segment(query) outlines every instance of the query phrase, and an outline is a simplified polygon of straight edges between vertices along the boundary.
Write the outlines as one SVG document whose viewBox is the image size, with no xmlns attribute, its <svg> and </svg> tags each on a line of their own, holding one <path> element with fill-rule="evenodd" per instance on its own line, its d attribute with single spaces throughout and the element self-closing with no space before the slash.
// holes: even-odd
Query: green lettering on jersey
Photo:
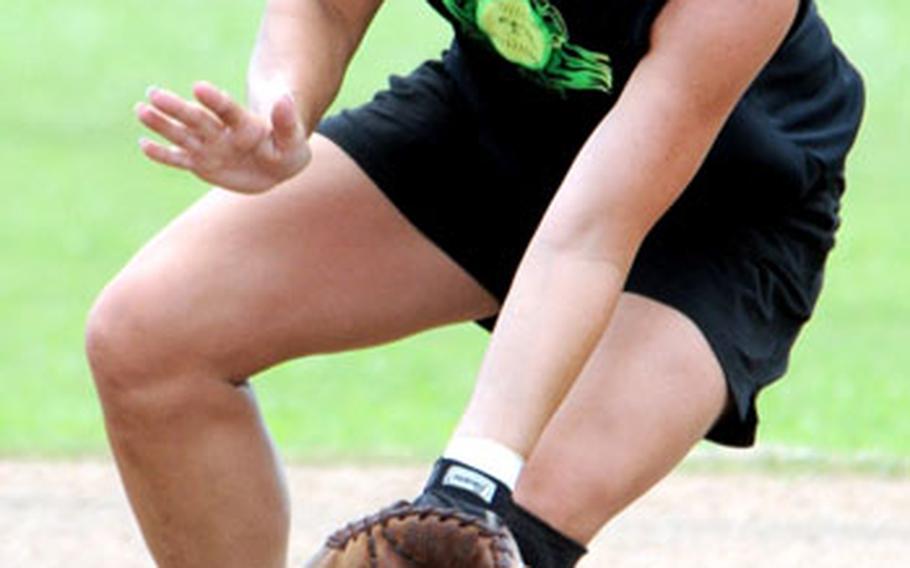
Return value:
<svg viewBox="0 0 910 568">
<path fill-rule="evenodd" d="M 611 91 L 613 80 L 611 62 L 608 55 L 591 51 L 569 42 L 568 29 L 559 11 L 547 0 L 441 0 L 449 12 L 468 35 L 487 41 L 505 59 L 518 66 L 543 85 L 561 91 L 565 89 Z"/>
</svg>

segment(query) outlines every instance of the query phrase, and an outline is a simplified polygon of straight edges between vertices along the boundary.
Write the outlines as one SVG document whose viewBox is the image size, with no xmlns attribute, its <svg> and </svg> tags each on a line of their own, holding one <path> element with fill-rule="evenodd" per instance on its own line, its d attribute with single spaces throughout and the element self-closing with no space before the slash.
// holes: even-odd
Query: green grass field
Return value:
<svg viewBox="0 0 910 568">
<path fill-rule="evenodd" d="M 0 157 L 4 204 L 0 217 L 0 454 L 18 456 L 61 456 L 102 451 L 106 447 L 81 347 L 84 315 L 98 290 L 145 240 L 205 190 L 189 177 L 146 164 L 135 146 L 140 129 L 132 120 L 131 108 L 151 82 L 186 92 L 193 79 L 207 78 L 240 93 L 262 1 L 241 0 L 217 6 L 188 0 L 90 0 L 67 4 L 11 0 L 0 23 Z M 866 126 L 850 166 L 844 225 L 817 316 L 798 345 L 789 377 L 764 397 L 762 441 L 840 453 L 871 452 L 899 458 L 910 457 L 910 267 L 910 241 L 903 234 L 903 222 L 910 205 L 906 158 L 910 143 L 910 36 L 902 32 L 910 7 L 902 0 L 822 0 L 822 5 L 840 42 L 865 73 L 870 91 Z M 393 458 L 430 456 L 439 449 L 465 400 L 487 336 L 471 325 L 432 332 L 388 347 L 298 362 L 273 370 L 256 382 L 266 416 L 282 448 L 292 455 L 310 459 L 345 457 Z M 446 43 L 446 27 L 420 2 L 388 2 L 354 64 L 338 104 L 347 105 L 366 100 L 391 72 L 405 72 L 421 59 L 436 54 Z"/>
</svg>

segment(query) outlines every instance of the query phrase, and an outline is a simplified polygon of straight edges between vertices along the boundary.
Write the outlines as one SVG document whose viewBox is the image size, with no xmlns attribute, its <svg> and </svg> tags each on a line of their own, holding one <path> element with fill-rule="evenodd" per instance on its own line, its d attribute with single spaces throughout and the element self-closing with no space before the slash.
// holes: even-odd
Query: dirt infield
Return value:
<svg viewBox="0 0 910 568">
<path fill-rule="evenodd" d="M 613 523 L 595 543 L 583 567 L 597 567 L 732 567 L 910 567 L 910 479 L 843 474 L 822 476 L 804 474 L 706 473 L 678 472 Z M 0 462 L 0 568 L 125 568 L 153 566 L 146 554 L 111 465 L 103 462 L 69 463 Z M 424 469 L 396 467 L 293 467 L 287 472 L 295 504 L 293 546 L 295 566 L 336 524 L 415 492 L 423 479 Z"/>
</svg>

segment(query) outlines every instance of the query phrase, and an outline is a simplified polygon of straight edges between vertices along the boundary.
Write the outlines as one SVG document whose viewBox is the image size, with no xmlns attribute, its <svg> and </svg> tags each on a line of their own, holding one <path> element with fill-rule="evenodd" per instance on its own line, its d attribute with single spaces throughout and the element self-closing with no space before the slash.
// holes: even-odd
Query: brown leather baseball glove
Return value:
<svg viewBox="0 0 910 568">
<path fill-rule="evenodd" d="M 492 514 L 485 520 L 456 510 L 427 505 L 416 505 L 403 501 L 365 518 L 349 524 L 329 537 L 322 549 L 305 564 L 305 568 L 524 568 L 517 546 L 507 528 Z"/>
</svg>

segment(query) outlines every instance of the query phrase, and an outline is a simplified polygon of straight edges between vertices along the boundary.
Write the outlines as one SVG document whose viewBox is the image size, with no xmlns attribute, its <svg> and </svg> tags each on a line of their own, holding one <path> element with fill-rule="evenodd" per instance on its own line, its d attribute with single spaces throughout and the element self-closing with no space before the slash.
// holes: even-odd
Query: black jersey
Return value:
<svg viewBox="0 0 910 568">
<path fill-rule="evenodd" d="M 465 45 L 469 48 L 481 47 L 512 65 L 514 71 L 546 88 L 558 91 L 599 91 L 607 94 L 619 92 L 632 70 L 647 49 L 650 27 L 666 0 L 429 0 L 431 5 L 452 22 L 459 37 L 466 39 Z"/>
<path fill-rule="evenodd" d="M 651 27 L 667 0 L 428 0 L 431 5 L 451 22 L 456 33 L 453 74 L 475 94 L 473 102 L 488 119 L 519 128 L 534 126 L 541 132 L 564 135 L 569 147 L 576 148 L 614 104 L 634 69 L 648 51 Z M 863 104 L 863 89 L 859 75 L 835 45 L 812 0 L 801 0 L 799 13 L 784 42 L 739 103 L 721 133 L 696 182 L 708 176 L 713 185 L 723 185 L 725 174 L 749 172 L 755 185 L 770 188 L 809 188 L 823 172 L 841 173 L 845 156 L 857 133 Z"/>
</svg>

